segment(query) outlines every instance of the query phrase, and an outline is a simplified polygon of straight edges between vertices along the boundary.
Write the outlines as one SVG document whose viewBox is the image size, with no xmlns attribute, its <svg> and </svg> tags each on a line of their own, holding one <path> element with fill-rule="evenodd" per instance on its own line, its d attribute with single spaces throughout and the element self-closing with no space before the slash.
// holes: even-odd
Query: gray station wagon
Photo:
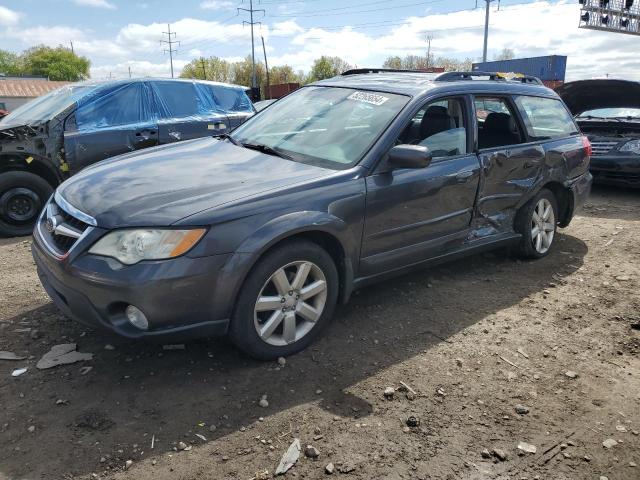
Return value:
<svg viewBox="0 0 640 480">
<path fill-rule="evenodd" d="M 357 70 L 304 87 L 276 102 L 227 135 L 162 146 L 120 156 L 87 169 L 59 186 L 35 226 L 33 253 L 41 280 L 52 299 L 66 314 L 78 320 L 130 338 L 176 341 L 191 337 L 227 334 L 247 354 L 264 359 L 293 354 L 309 345 L 327 325 L 338 302 L 346 302 L 355 288 L 419 267 L 509 244 L 527 258 L 543 258 L 553 247 L 557 226 L 566 227 L 589 193 L 592 178 L 589 172 L 590 145 L 557 95 L 530 77 L 508 82 L 494 74 L 449 73 L 437 76 L 420 73 L 374 70 Z"/>
<path fill-rule="evenodd" d="M 104 82 L 84 82 L 63 87 L 22 106 L 0 121 L 0 235 L 25 235 L 31 232 L 37 216 L 55 187 L 65 179 L 93 163 L 116 155 L 157 145 L 224 133 L 239 125 L 255 112 L 243 87 L 213 82 L 161 79 L 129 79 Z"/>
</svg>

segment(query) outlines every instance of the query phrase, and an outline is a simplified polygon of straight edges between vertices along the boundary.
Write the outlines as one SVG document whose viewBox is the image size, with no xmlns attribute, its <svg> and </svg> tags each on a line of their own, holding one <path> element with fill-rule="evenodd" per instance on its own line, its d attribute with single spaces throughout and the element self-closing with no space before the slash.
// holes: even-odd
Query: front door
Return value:
<svg viewBox="0 0 640 480">
<path fill-rule="evenodd" d="M 377 172 L 367 178 L 366 216 L 360 270 L 361 275 L 367 276 L 419 262 L 457 248 L 461 245 L 469 231 L 478 186 L 480 169 L 477 156 L 472 152 L 470 135 L 472 122 L 470 100 L 465 97 L 453 97 L 431 102 L 423 107 L 408 124 L 398 139 L 396 144 L 415 144 L 427 146 L 434 157 L 430 165 L 423 169 L 389 168 L 384 159 Z"/>
<path fill-rule="evenodd" d="M 136 82 L 124 85 L 120 85 L 92 100 L 79 106 L 65 121 L 64 143 L 65 151 L 65 158 L 71 173 L 76 173 L 92 163 L 124 153 L 157 145 L 158 141 L 158 126 L 154 114 L 150 110 L 151 106 L 148 88 L 144 82 Z"/>
</svg>

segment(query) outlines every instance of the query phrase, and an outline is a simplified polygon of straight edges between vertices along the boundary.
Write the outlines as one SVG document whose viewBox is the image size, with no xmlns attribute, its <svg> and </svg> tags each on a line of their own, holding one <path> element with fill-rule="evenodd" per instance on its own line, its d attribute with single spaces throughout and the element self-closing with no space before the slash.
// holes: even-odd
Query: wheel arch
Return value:
<svg viewBox="0 0 640 480">
<path fill-rule="evenodd" d="M 48 159 L 40 156 L 27 153 L 9 153 L 5 154 L 0 154 L 0 173 L 15 171 L 24 171 L 32 173 L 44 179 L 54 189 L 60 184 L 63 179 L 60 173 Z"/>
<path fill-rule="evenodd" d="M 555 196 L 558 208 L 558 223 L 560 227 L 566 227 L 570 222 L 573 215 L 574 207 L 574 198 L 570 189 L 558 181 L 551 181 L 544 184 L 541 189 L 545 188 L 551 191 Z"/>
</svg>

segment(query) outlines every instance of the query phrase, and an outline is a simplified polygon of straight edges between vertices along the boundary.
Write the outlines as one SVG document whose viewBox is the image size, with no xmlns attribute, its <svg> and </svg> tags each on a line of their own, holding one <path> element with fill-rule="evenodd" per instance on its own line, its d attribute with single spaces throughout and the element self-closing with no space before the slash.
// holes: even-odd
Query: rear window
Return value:
<svg viewBox="0 0 640 480">
<path fill-rule="evenodd" d="M 540 140 L 558 138 L 569 136 L 577 133 L 576 127 L 572 117 L 562 103 L 558 100 L 550 98 L 533 97 L 525 96 L 519 96 L 514 100 L 522 116 L 529 137 L 534 140 Z"/>
</svg>

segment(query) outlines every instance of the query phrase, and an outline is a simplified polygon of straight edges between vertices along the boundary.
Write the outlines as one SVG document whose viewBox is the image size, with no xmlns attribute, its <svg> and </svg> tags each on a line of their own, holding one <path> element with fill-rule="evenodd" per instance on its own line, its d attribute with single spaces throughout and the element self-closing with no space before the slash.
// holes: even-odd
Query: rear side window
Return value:
<svg viewBox="0 0 640 480">
<path fill-rule="evenodd" d="M 525 127 L 530 138 L 534 140 L 541 140 L 565 137 L 578 133 L 572 117 L 559 100 L 549 98 L 545 98 L 524 96 L 518 96 L 515 100 L 516 105 L 522 115 Z"/>
<path fill-rule="evenodd" d="M 252 104 L 250 100 L 243 90 L 235 88 L 231 88 L 222 86 L 214 86 L 212 85 L 207 87 L 212 93 L 215 103 L 219 109 L 225 112 L 253 112 Z"/>
<path fill-rule="evenodd" d="M 514 113 L 512 112 L 507 99 L 501 97 L 477 96 L 474 101 L 478 128 L 478 145 L 480 149 L 487 149 L 513 145 L 523 143 L 523 137 Z"/>
<path fill-rule="evenodd" d="M 132 124 L 141 122 L 149 116 L 149 106 L 145 100 L 142 83 L 138 82 L 119 87 L 104 95 L 83 105 L 79 106 L 75 113 L 75 119 L 78 131 L 84 131 L 99 128 L 104 128 Z"/>
<path fill-rule="evenodd" d="M 153 82 L 152 87 L 156 95 L 159 105 L 160 118 L 169 118 L 193 116 L 198 115 L 201 110 L 199 107 L 199 98 L 196 92 L 195 85 L 191 82 L 168 82 L 159 81 Z"/>
</svg>

